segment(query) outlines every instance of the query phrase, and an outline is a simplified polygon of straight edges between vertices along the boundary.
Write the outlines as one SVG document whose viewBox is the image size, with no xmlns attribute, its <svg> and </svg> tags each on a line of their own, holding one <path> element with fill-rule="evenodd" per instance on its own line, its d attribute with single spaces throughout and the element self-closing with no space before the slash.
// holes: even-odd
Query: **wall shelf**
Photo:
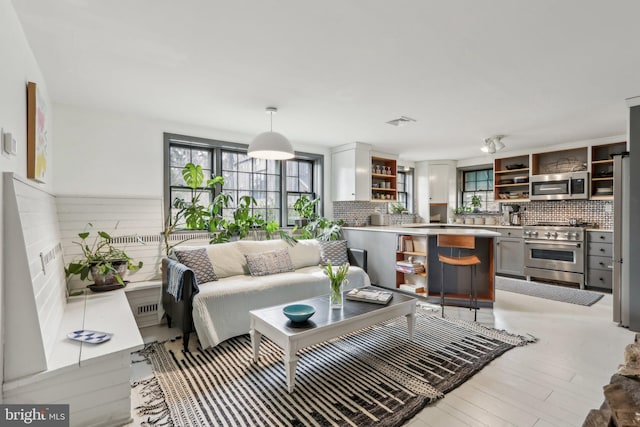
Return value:
<svg viewBox="0 0 640 427">
<path fill-rule="evenodd" d="M 371 159 L 371 201 L 378 202 L 395 202 L 397 199 L 397 192 L 396 188 L 397 184 L 397 164 L 396 160 L 372 156 Z M 376 170 L 379 169 L 389 172 L 387 173 L 380 173 Z M 385 188 L 387 184 L 390 188 Z M 376 187 L 372 186 L 374 185 L 379 185 Z M 386 197 L 390 195 L 390 199 Z"/>
<path fill-rule="evenodd" d="M 591 160 L 590 164 L 591 180 L 591 200 L 609 200 L 613 199 L 613 189 L 614 183 L 612 154 L 626 152 L 626 142 L 615 143 L 593 146 L 591 148 Z"/>
</svg>

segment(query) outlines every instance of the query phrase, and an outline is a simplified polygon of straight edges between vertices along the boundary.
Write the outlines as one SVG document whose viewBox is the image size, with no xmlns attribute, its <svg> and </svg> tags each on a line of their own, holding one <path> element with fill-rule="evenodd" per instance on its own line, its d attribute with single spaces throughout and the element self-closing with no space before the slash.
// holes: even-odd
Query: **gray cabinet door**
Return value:
<svg viewBox="0 0 640 427">
<path fill-rule="evenodd" d="M 524 276 L 524 242 L 522 238 L 498 237 L 496 240 L 496 273 L 509 275 Z"/>
</svg>

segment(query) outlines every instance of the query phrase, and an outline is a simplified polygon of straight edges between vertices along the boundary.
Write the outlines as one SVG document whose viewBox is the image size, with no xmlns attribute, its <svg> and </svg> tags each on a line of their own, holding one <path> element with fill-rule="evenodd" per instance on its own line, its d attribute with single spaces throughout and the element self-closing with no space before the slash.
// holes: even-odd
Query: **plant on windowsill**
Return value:
<svg viewBox="0 0 640 427">
<path fill-rule="evenodd" d="M 165 227 L 163 233 L 165 250 L 165 254 L 169 254 L 172 248 L 179 244 L 183 243 L 190 239 L 185 239 L 173 244 L 170 243 L 170 236 L 177 231 L 179 226 L 184 226 L 186 230 L 209 230 L 212 222 L 212 216 L 215 212 L 219 212 L 221 217 L 222 207 L 228 207 L 231 198 L 227 194 L 218 194 L 209 206 L 205 206 L 199 203 L 203 194 L 208 192 L 216 186 L 224 184 L 224 180 L 220 175 L 204 181 L 204 173 L 201 166 L 189 163 L 184 166 L 182 172 L 182 176 L 186 185 L 190 190 L 191 196 L 191 200 L 187 201 L 181 198 L 176 198 L 172 204 L 172 208 L 176 210 L 174 215 L 169 214 L 165 221 Z"/>
<path fill-rule="evenodd" d="M 125 286 L 124 277 L 127 271 L 135 272 L 143 266 L 143 262 L 135 263 L 133 259 L 122 249 L 114 247 L 112 243 L 113 237 L 104 231 L 99 231 L 91 244 L 87 240 L 91 233 L 86 230 L 78 234 L 81 240 L 73 243 L 79 245 L 82 251 L 83 258 L 77 261 L 69 263 L 65 270 L 66 277 L 69 278 L 75 275 L 79 275 L 81 280 L 86 280 L 90 275 L 96 287 L 112 287 L 117 284 L 121 286 Z M 88 226 L 93 226 L 90 222 Z"/>
<path fill-rule="evenodd" d="M 392 214 L 400 214 L 407 213 L 408 211 L 405 206 L 402 203 L 398 202 L 396 203 L 392 203 L 388 206 Z"/>
<path fill-rule="evenodd" d="M 471 204 L 473 207 L 473 212 L 475 213 L 479 213 L 482 202 L 481 197 L 478 195 L 474 195 L 471 200 Z"/>
<path fill-rule="evenodd" d="M 297 214 L 299 218 L 295 220 L 295 226 L 299 228 L 303 227 L 308 224 L 310 220 L 312 220 L 317 216 L 316 212 L 316 206 L 320 199 L 318 198 L 311 200 L 305 195 L 303 194 L 296 200 L 293 206 L 293 209 Z"/>
<path fill-rule="evenodd" d="M 251 215 L 252 207 L 258 204 L 252 196 L 241 196 L 230 220 L 223 216 L 223 210 L 229 207 L 233 200 L 232 196 L 219 192 L 208 206 L 201 205 L 200 200 L 203 193 L 209 192 L 217 185 L 224 186 L 224 179 L 219 175 L 205 181 L 202 166 L 189 163 L 182 169 L 182 175 L 186 185 L 191 189 L 191 201 L 186 201 L 180 198 L 176 198 L 173 203 L 173 208 L 177 210 L 173 216 L 169 215 L 165 221 L 165 229 L 163 233 L 165 246 L 165 254 L 169 254 L 174 247 L 191 239 L 192 237 L 181 240 L 174 244 L 170 244 L 170 235 L 178 231 L 178 227 L 184 224 L 186 230 L 198 230 L 209 231 L 212 237 L 209 243 L 214 244 L 252 237 L 256 239 L 261 237 L 261 230 L 268 240 L 274 233 L 279 232 L 280 237 L 290 242 L 291 240 L 288 234 L 281 230 L 278 223 L 274 221 L 267 221 L 259 215 Z"/>
</svg>

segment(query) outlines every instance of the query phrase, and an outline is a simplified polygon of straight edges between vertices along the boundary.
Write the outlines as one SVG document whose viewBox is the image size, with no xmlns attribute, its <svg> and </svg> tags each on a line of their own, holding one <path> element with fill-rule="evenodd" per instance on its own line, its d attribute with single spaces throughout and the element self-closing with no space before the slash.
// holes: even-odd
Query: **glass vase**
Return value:
<svg viewBox="0 0 640 427">
<path fill-rule="evenodd" d="M 330 292 L 329 296 L 330 308 L 335 309 L 341 309 L 343 306 L 343 292 L 344 286 L 348 283 L 346 279 L 342 281 L 330 281 Z"/>
</svg>

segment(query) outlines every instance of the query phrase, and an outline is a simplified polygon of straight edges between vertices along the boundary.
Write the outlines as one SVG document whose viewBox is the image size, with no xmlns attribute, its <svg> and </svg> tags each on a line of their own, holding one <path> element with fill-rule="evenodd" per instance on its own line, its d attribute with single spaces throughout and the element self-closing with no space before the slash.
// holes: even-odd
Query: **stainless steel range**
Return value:
<svg viewBox="0 0 640 427">
<path fill-rule="evenodd" d="M 580 223 L 575 226 L 571 226 L 564 223 L 542 223 L 524 226 L 523 229 L 525 249 L 525 265 L 524 272 L 528 279 L 543 279 L 578 284 L 580 289 L 584 289 L 585 258 L 585 228 L 588 224 Z"/>
</svg>

